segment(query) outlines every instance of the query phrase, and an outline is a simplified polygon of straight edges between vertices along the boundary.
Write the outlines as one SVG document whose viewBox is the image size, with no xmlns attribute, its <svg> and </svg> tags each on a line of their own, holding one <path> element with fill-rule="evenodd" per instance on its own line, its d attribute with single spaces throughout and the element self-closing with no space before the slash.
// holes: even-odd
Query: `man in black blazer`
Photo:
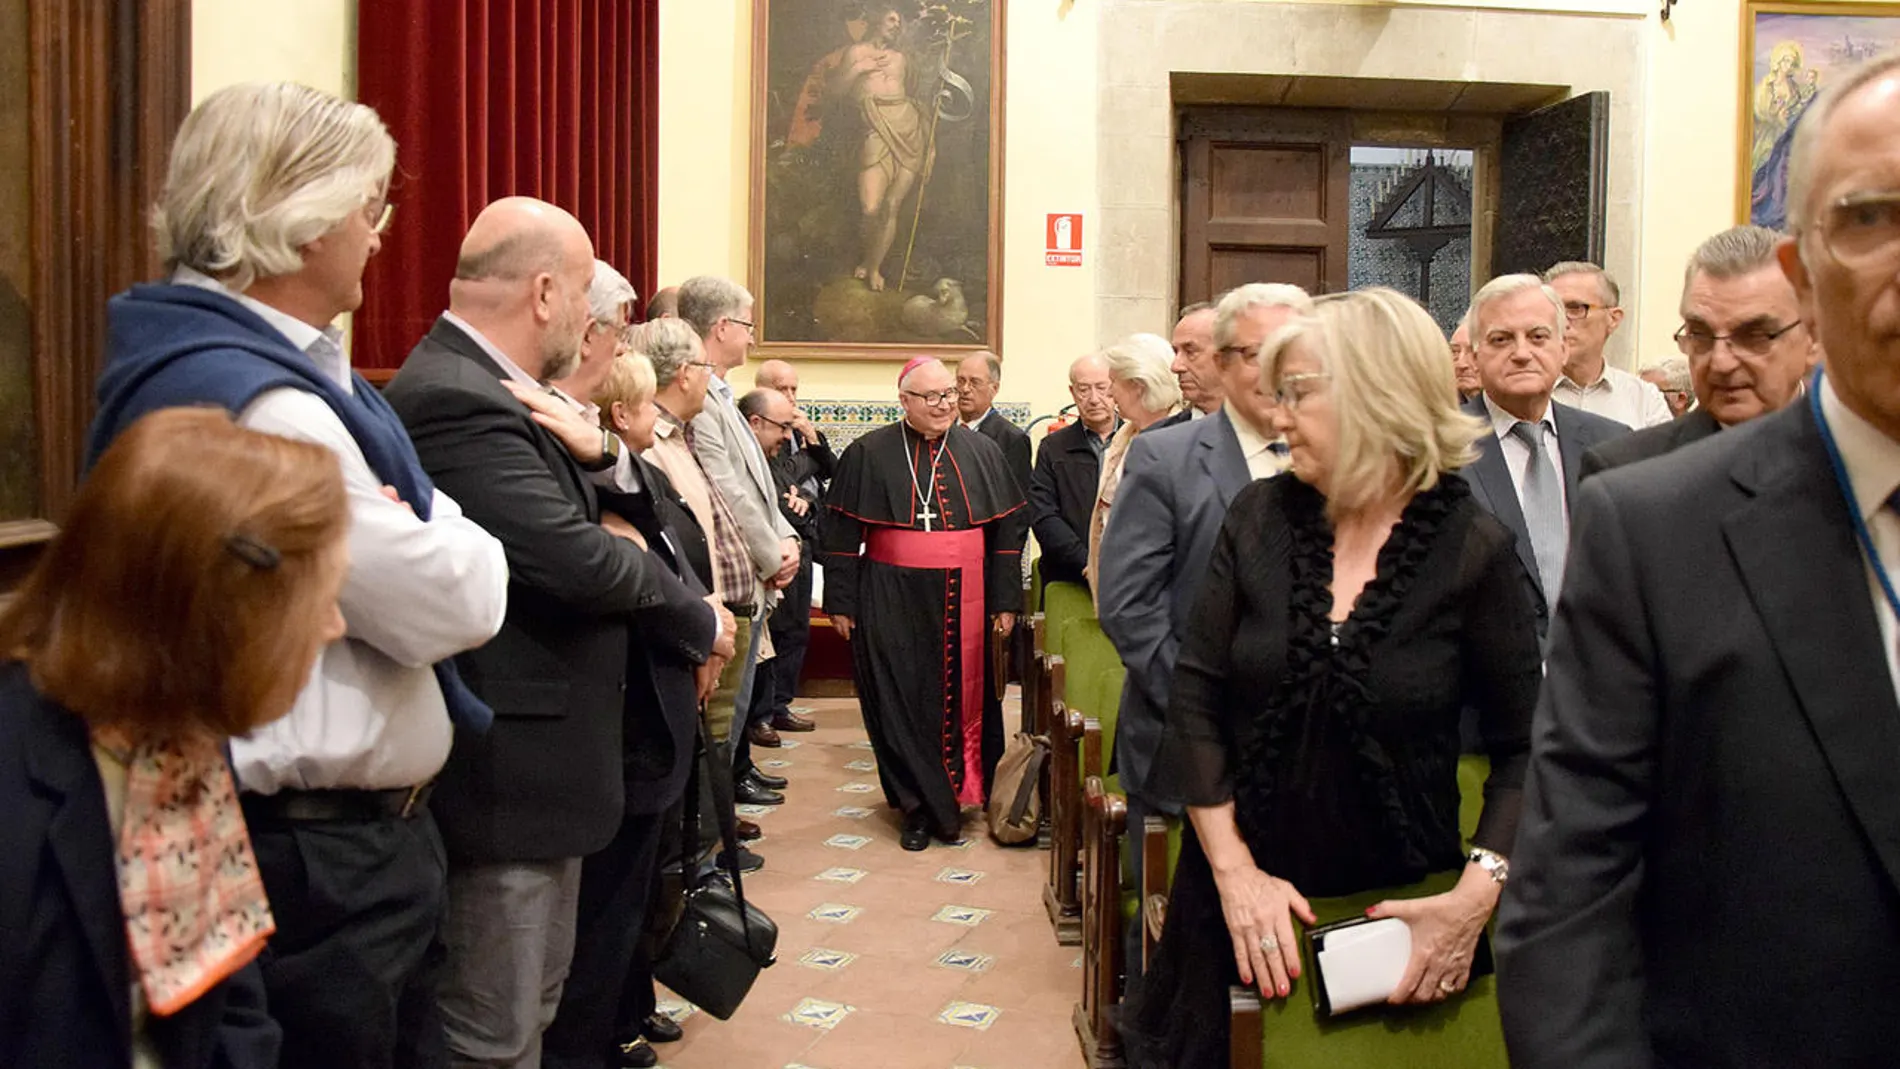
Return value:
<svg viewBox="0 0 1900 1069">
<path fill-rule="evenodd" d="M 531 1066 L 540 1064 L 541 1022 L 552 1016 L 571 954 L 580 858 L 610 843 L 626 805 L 622 755 L 623 688 L 645 688 L 654 709 L 664 705 L 652 673 L 629 659 L 636 636 L 650 654 L 696 663 L 730 652 L 730 620 L 650 554 L 605 530 L 590 470 L 616 482 L 621 455 L 606 439 L 577 457 L 545 424 L 553 417 L 532 411 L 517 398 L 573 371 L 589 318 L 586 295 L 594 264 L 587 233 L 569 214 L 538 200 L 508 197 L 483 209 L 464 240 L 447 312 L 417 346 L 385 393 L 415 441 L 422 464 L 506 550 L 510 573 L 508 617 L 495 640 L 458 658 L 464 677 L 495 710 L 496 722 L 487 736 L 459 735 L 433 796 L 450 860 L 450 906 L 442 928 L 448 956 L 440 998 L 450 1050 L 462 1065 Z"/>
<path fill-rule="evenodd" d="M 1579 489 L 1574 564 L 1554 625 L 1512 869 L 1499 916 L 1500 1010 L 1513 1065 L 1523 1069 L 1892 1065 L 1900 1046 L 1900 953 L 1900 703 L 1896 699 L 1892 601 L 1870 575 L 1900 570 L 1900 525 L 1886 501 L 1900 476 L 1900 224 L 1854 203 L 1873 175 L 1890 190 L 1900 179 L 1900 55 L 1836 78 L 1808 110 L 1792 167 L 1791 229 L 1779 255 L 1827 355 L 1825 377 L 1808 398 L 1691 448 L 1592 478 Z"/>
<path fill-rule="evenodd" d="M 1508 275 L 1486 284 L 1474 298 L 1472 315 L 1482 393 L 1465 404 L 1465 411 L 1488 422 L 1495 432 L 1478 439 L 1479 458 L 1464 471 L 1478 501 L 1516 534 L 1516 547 L 1538 615 L 1539 635 L 1544 635 L 1563 566 L 1568 534 L 1568 504 L 1576 485 L 1584 452 L 1630 431 L 1625 425 L 1553 402 L 1550 396 L 1563 367 L 1564 312 L 1560 300 L 1533 275 Z"/>
<path fill-rule="evenodd" d="M 1109 375 L 1105 361 L 1093 354 L 1075 360 L 1069 370 L 1069 389 L 1076 406 L 1077 420 L 1043 438 L 1027 490 L 1032 527 L 1041 550 L 1041 575 L 1045 582 L 1067 581 L 1086 584 L 1089 523 L 1098 493 L 1101 458 L 1119 422 L 1109 391 Z"/>
<path fill-rule="evenodd" d="M 982 350 L 965 358 L 957 366 L 956 376 L 958 417 L 965 427 L 989 438 L 1002 450 L 1010 471 L 1026 494 L 1031 476 L 1031 444 L 1027 433 L 993 409 L 994 399 L 1000 388 L 1001 365 L 998 356 Z"/>
<path fill-rule="evenodd" d="M 1814 335 L 1802 321 L 1801 305 L 1775 254 L 1782 235 L 1766 228 L 1744 225 L 1721 232 L 1700 245 L 1689 261 L 1681 304 L 1682 326 L 1675 337 L 1687 360 L 1699 407 L 1667 423 L 1639 431 L 1594 449 L 1584 456 L 1580 476 L 1658 456 L 1781 408 L 1801 396 L 1801 383 L 1821 354 Z"/>
</svg>

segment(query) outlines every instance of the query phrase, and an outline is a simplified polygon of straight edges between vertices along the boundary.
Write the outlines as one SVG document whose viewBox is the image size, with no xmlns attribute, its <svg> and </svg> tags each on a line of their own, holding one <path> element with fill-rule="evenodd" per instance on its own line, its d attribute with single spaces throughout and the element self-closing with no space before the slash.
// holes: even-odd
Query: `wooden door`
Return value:
<svg viewBox="0 0 1900 1069">
<path fill-rule="evenodd" d="M 1522 272 L 1539 273 L 1557 262 L 1575 260 L 1603 263 L 1605 233 L 1609 93 L 1600 91 L 1578 96 L 1524 115 L 1506 119 L 1502 127 L 1491 269 L 1494 275 Z"/>
<path fill-rule="evenodd" d="M 1184 108 L 1177 130 L 1183 164 L 1181 294 L 1183 304 L 1206 300 L 1240 284 L 1251 282 L 1287 282 L 1317 294 L 1346 289 L 1349 210 L 1350 112 L 1230 107 Z"/>
</svg>

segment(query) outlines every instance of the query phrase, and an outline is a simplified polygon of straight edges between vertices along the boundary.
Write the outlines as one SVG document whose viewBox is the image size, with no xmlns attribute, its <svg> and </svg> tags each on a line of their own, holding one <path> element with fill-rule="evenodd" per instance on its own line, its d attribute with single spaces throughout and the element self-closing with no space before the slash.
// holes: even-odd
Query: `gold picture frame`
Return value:
<svg viewBox="0 0 1900 1069">
<path fill-rule="evenodd" d="M 1742 6 L 1736 212 L 1737 221 L 1786 230 L 1786 166 L 1794 128 L 1832 72 L 1900 46 L 1900 3 L 1802 2 L 1798 0 L 1746 0 Z"/>
<path fill-rule="evenodd" d="M 754 0 L 748 272 L 760 355 L 765 357 L 894 360 L 927 353 L 953 359 L 983 348 L 1001 354 L 1004 102 L 1006 0 L 907 0 L 885 4 L 840 0 Z"/>
</svg>

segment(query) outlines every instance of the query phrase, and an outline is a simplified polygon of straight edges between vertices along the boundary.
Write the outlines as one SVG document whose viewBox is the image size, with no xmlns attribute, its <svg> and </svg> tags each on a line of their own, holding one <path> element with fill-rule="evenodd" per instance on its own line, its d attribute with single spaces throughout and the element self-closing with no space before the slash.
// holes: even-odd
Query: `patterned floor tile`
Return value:
<svg viewBox="0 0 1900 1069">
<path fill-rule="evenodd" d="M 833 815 L 848 819 L 859 820 L 866 819 L 874 815 L 875 811 L 871 808 L 855 806 L 844 806 L 833 811 Z"/>
<path fill-rule="evenodd" d="M 826 882 L 846 884 L 855 884 L 861 880 L 868 874 L 865 870 L 846 867 L 832 867 L 817 874 L 814 879 Z"/>
<path fill-rule="evenodd" d="M 825 845 L 850 850 L 858 850 L 872 842 L 871 838 L 862 835 L 844 834 L 836 834 L 825 840 Z"/>
<path fill-rule="evenodd" d="M 829 1031 L 853 1012 L 855 1008 L 848 1005 L 810 998 L 804 998 L 790 1011 L 780 1018 L 789 1023 Z M 988 1028 L 987 1024 L 966 1026 Z"/>
<path fill-rule="evenodd" d="M 811 919 L 827 923 L 846 924 L 857 918 L 864 910 L 860 907 L 831 903 L 825 903 L 816 907 L 806 915 Z"/>
<path fill-rule="evenodd" d="M 782 738 L 779 749 L 786 750 L 796 749 L 803 744 L 797 740 L 788 738 Z"/>
<path fill-rule="evenodd" d="M 782 759 L 771 759 L 757 762 L 759 767 L 769 769 L 782 769 L 792 767 L 792 762 Z"/>
<path fill-rule="evenodd" d="M 676 1023 L 682 1022 L 699 1012 L 698 1007 L 682 999 L 674 998 L 659 999 L 655 1006 L 656 1012 L 669 1018 Z"/>
<path fill-rule="evenodd" d="M 1002 1011 L 995 1007 L 976 1003 L 952 1002 L 938 1014 L 937 1019 L 940 1023 L 979 1030 L 986 1030 L 992 1026 L 1001 1015 Z"/>
<path fill-rule="evenodd" d="M 868 794 L 877 790 L 877 785 L 862 781 L 849 781 L 839 786 L 837 790 L 842 792 L 860 794 Z"/>
<path fill-rule="evenodd" d="M 963 885 L 972 885 L 981 881 L 985 874 L 982 872 L 949 867 L 940 871 L 934 878 L 936 882 Z"/>
<path fill-rule="evenodd" d="M 835 971 L 845 968 L 858 958 L 857 954 L 825 948 L 812 948 L 798 958 L 799 964 L 822 971 Z"/>
<path fill-rule="evenodd" d="M 869 773 L 877 770 L 877 766 L 874 761 L 866 759 L 858 759 L 847 763 L 843 766 L 846 770 L 854 772 Z"/>
<path fill-rule="evenodd" d="M 755 818 L 770 815 L 777 807 L 773 806 L 749 804 L 739 804 L 734 807 L 737 815 L 749 818 Z"/>
<path fill-rule="evenodd" d="M 859 740 L 848 744 L 848 748 L 857 750 L 870 751 L 874 749 L 873 744 L 866 740 Z"/>
<path fill-rule="evenodd" d="M 952 949 L 941 954 L 934 960 L 933 964 L 940 967 L 971 972 L 986 972 L 994 962 L 994 957 L 968 951 Z"/>
<path fill-rule="evenodd" d="M 946 923 L 972 927 L 979 925 L 992 914 L 991 910 L 955 905 L 945 905 L 932 915 L 931 920 Z"/>
</svg>

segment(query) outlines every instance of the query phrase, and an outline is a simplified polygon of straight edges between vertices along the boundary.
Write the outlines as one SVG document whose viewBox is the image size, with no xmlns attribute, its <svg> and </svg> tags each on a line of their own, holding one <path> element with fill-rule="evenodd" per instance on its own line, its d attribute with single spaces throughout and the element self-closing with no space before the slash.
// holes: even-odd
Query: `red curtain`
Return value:
<svg viewBox="0 0 1900 1069">
<path fill-rule="evenodd" d="M 397 165 L 390 196 L 397 210 L 380 252 L 365 272 L 363 306 L 354 323 L 353 362 L 362 369 L 397 369 L 445 305 L 461 237 L 482 206 L 504 195 L 531 195 L 572 211 L 593 237 L 597 256 L 626 274 L 644 301 L 653 293 L 657 271 L 658 0 L 376 0 L 358 5 L 358 98 L 378 111 L 397 142 Z"/>
</svg>

